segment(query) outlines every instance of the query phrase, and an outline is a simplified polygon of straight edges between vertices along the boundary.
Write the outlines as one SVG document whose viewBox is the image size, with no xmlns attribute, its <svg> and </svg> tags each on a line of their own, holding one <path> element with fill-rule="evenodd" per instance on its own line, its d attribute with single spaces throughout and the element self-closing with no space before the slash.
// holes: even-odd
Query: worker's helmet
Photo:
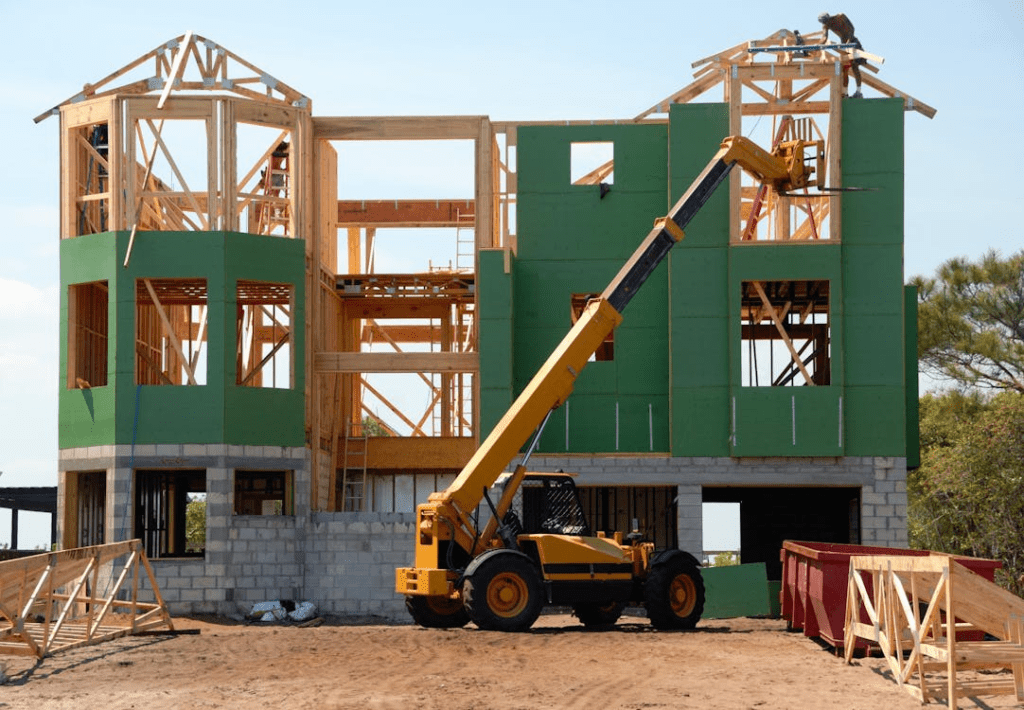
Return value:
<svg viewBox="0 0 1024 710">
<path fill-rule="evenodd" d="M 827 13 L 823 13 L 818 17 L 818 21 L 823 24 L 827 22 L 831 16 Z"/>
</svg>

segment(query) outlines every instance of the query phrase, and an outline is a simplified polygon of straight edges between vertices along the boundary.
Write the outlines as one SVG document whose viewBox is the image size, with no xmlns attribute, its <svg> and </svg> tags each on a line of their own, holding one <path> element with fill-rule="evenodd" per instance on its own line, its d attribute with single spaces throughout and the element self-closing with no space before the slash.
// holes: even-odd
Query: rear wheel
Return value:
<svg viewBox="0 0 1024 710">
<path fill-rule="evenodd" d="M 462 590 L 465 607 L 470 619 L 481 629 L 508 631 L 524 631 L 530 628 L 539 615 L 544 603 L 542 587 L 539 577 L 533 565 L 524 557 L 511 553 L 493 555 L 481 563 L 471 576 L 465 579 Z"/>
<path fill-rule="evenodd" d="M 705 590 L 699 567 L 681 557 L 674 557 L 652 569 L 644 586 L 644 595 L 648 616 L 652 625 L 658 630 L 694 629 L 703 612 L 705 597 Z"/>
<path fill-rule="evenodd" d="M 614 625 L 621 615 L 625 607 L 625 603 L 613 601 L 604 604 L 596 603 L 590 603 L 578 604 L 573 607 L 573 613 L 580 621 L 585 626 L 589 628 L 600 628 Z"/>
<path fill-rule="evenodd" d="M 461 599 L 455 600 L 446 597 L 428 596 L 417 596 L 406 596 L 406 607 L 413 619 L 418 625 L 428 628 L 458 628 L 464 626 L 469 620 L 469 616 L 464 607 Z"/>
</svg>

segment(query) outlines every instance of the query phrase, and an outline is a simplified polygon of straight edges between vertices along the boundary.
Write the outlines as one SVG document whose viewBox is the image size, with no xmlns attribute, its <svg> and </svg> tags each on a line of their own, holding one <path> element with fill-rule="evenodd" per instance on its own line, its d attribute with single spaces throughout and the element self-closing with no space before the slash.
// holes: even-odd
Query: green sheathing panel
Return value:
<svg viewBox="0 0 1024 710">
<path fill-rule="evenodd" d="M 908 450 L 907 372 L 906 357 L 907 331 L 904 320 L 903 251 L 903 154 L 904 111 L 902 99 L 877 99 L 843 103 L 843 184 L 874 189 L 870 191 L 844 193 L 842 199 L 843 303 L 845 312 L 844 333 L 846 342 L 844 364 L 846 453 L 858 456 L 876 455 L 905 456 Z"/>
<path fill-rule="evenodd" d="M 670 289 L 671 452 L 676 456 L 728 456 L 730 430 L 728 348 L 729 297 L 727 280 L 729 229 L 727 185 L 722 185 L 686 228 L 686 236 L 669 255 Z M 669 118 L 670 184 L 672 203 L 684 193 L 717 151 L 723 138 L 728 134 L 728 106 L 724 104 L 672 104 Z"/>
<path fill-rule="evenodd" d="M 480 357 L 479 384 L 479 437 L 482 442 L 512 404 L 512 363 L 513 359 L 512 334 L 513 313 L 512 290 L 512 274 L 504 271 L 504 251 L 499 249 L 488 250 L 479 251 L 477 304 L 478 350 Z M 510 271 L 514 268 L 514 256 L 509 253 Z"/>
<path fill-rule="evenodd" d="M 907 448 L 906 455 L 908 468 L 916 468 L 920 466 L 920 439 L 918 362 L 917 358 L 918 342 L 917 319 L 918 294 L 916 286 L 905 286 L 904 313 L 905 330 L 906 434 Z"/>
<path fill-rule="evenodd" d="M 226 311 L 224 341 L 231 346 L 221 350 L 225 384 L 224 435 L 226 444 L 304 446 L 305 348 L 305 245 L 304 241 L 237 233 L 226 233 L 224 270 Z M 293 385 L 288 389 L 257 388 L 236 386 L 235 329 L 236 292 L 238 280 L 253 280 L 292 284 L 294 305 L 292 359 Z"/>
<path fill-rule="evenodd" d="M 708 619 L 733 618 L 751 616 L 767 616 L 770 612 L 769 589 L 765 564 L 761 563 L 703 568 L 701 572 L 705 587 L 705 605 L 702 618 Z"/>
<path fill-rule="evenodd" d="M 733 423 L 732 456 L 839 456 L 844 450 L 842 426 L 843 366 L 843 292 L 841 250 L 838 245 L 823 243 L 798 244 L 751 244 L 732 247 L 729 253 L 729 332 L 730 354 L 729 359 L 731 390 L 730 414 Z M 740 302 L 742 283 L 756 280 L 763 281 L 809 280 L 829 280 L 830 294 L 831 352 L 831 384 L 827 386 L 749 387 L 742 383 Z"/>
<path fill-rule="evenodd" d="M 601 293 L 649 231 L 654 219 L 666 213 L 667 155 L 667 128 L 663 125 L 523 126 L 518 133 L 518 247 L 511 287 L 514 315 L 512 331 L 512 387 L 517 395 L 571 327 L 570 301 L 572 293 Z M 624 323 L 615 331 L 614 360 L 591 363 L 581 374 L 568 404 L 553 415 L 539 447 L 544 452 L 668 451 L 668 270 L 662 265 L 626 309 Z M 614 184 L 602 200 L 600 186 L 570 184 L 571 144 L 578 142 L 611 142 L 614 146 Z M 489 371 L 492 365 L 482 362 L 482 371 Z M 494 356 L 481 349 L 488 361 Z"/>
<path fill-rule="evenodd" d="M 60 278 L 61 282 L 58 393 L 59 446 L 63 448 L 111 443 L 114 439 L 115 419 L 114 395 L 115 391 L 114 364 L 115 350 L 113 346 L 118 332 L 113 296 L 118 276 L 114 233 L 103 233 L 60 241 Z M 96 281 L 107 281 L 110 297 L 108 307 L 108 342 L 107 385 L 88 389 L 67 389 L 69 286 Z"/>
<path fill-rule="evenodd" d="M 105 279 L 110 284 L 110 310 L 108 386 L 85 392 L 65 389 L 67 337 L 62 335 L 59 447 L 66 448 L 116 443 L 215 443 L 298 446 L 304 443 L 304 297 L 304 242 L 223 232 L 140 232 L 137 236 L 128 268 L 122 268 L 129 236 L 126 231 L 78 238 L 61 242 L 62 304 L 62 333 L 67 334 L 67 291 L 70 284 Z M 205 386 L 136 386 L 135 381 L 135 280 L 149 278 L 206 278 L 208 314 Z M 235 291 L 238 278 L 291 283 L 294 290 L 293 389 L 287 390 L 235 386 Z"/>
<path fill-rule="evenodd" d="M 119 271 L 117 288 L 116 397 L 117 420 L 116 443 L 214 443 L 224 441 L 224 398 L 225 376 L 222 365 L 225 349 L 233 349 L 233 340 L 225 342 L 225 313 L 224 244 L 223 234 L 191 232 L 139 232 L 136 238 L 128 268 Z M 147 278 L 206 278 L 208 305 L 208 335 L 205 347 L 207 372 L 206 386 L 136 386 L 134 379 L 136 279 Z M 128 233 L 118 233 L 118 263 L 123 263 L 128 237 Z"/>
</svg>

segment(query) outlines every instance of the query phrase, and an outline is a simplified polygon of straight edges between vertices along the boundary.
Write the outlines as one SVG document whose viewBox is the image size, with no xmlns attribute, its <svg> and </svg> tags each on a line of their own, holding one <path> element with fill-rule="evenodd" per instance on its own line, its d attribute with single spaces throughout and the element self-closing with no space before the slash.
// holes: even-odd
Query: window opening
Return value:
<svg viewBox="0 0 1024 710">
<path fill-rule="evenodd" d="M 741 187 L 740 228 L 735 237 L 744 242 L 789 241 L 815 242 L 832 238 L 829 216 L 834 196 L 814 188 L 802 188 L 782 194 L 756 179 L 745 171 L 741 171 Z M 802 171 L 818 186 L 828 186 L 827 166 L 828 150 L 826 138 L 828 125 L 822 129 L 815 118 L 772 117 L 771 122 L 762 122 L 763 116 L 757 116 L 754 125 L 748 126 L 749 120 L 745 121 L 743 134 L 760 145 L 769 146 L 789 163 L 801 166 Z M 750 93 L 750 89 L 744 86 L 744 94 Z"/>
<path fill-rule="evenodd" d="M 134 536 L 142 540 L 147 555 L 152 558 L 202 556 L 205 551 L 206 489 L 206 470 L 166 471 L 165 470 L 136 471 Z"/>
<path fill-rule="evenodd" d="M 831 361 L 830 353 L 831 343 L 829 298 L 830 289 L 828 280 L 808 281 L 744 281 L 741 286 L 741 382 L 744 387 L 830 385 Z"/>
<path fill-rule="evenodd" d="M 293 157 L 290 131 L 263 125 L 239 122 L 237 129 L 237 155 L 236 172 L 239 177 L 237 188 L 238 203 L 236 209 L 240 224 L 245 231 L 256 234 L 279 236 L 288 236 L 293 233 L 291 221 L 293 198 Z"/>
<path fill-rule="evenodd" d="M 704 502 L 702 506 L 703 549 L 704 563 L 713 566 L 723 566 L 742 563 L 740 527 L 740 502 Z"/>
<path fill-rule="evenodd" d="M 100 387 L 107 385 L 108 349 L 108 319 L 109 293 L 107 281 L 94 282 L 69 286 L 68 301 L 68 321 L 69 327 L 68 342 L 67 385 L 68 389 Z"/>
<path fill-rule="evenodd" d="M 109 229 L 110 207 L 108 123 L 98 123 L 71 130 L 71 137 L 75 144 L 73 149 L 76 155 L 76 196 L 77 206 L 76 235 L 83 235 L 104 232 Z"/>
<path fill-rule="evenodd" d="M 145 279 L 136 280 L 136 383 L 150 385 L 206 385 L 206 351 L 203 346 L 207 338 L 207 284 L 205 279 Z"/>
<path fill-rule="evenodd" d="M 84 472 L 68 472 L 66 479 L 66 493 L 68 504 L 65 509 L 66 521 L 64 537 L 66 547 L 82 547 L 104 544 L 106 481 L 106 471 L 86 471 Z"/>
<path fill-rule="evenodd" d="M 235 515 L 294 515 L 294 498 L 292 480 L 292 471 L 235 471 L 235 488 L 234 511 Z"/>
<path fill-rule="evenodd" d="M 136 195 L 138 202 L 138 229 L 152 231 L 207 231 L 216 228 L 218 218 L 210 175 L 211 160 L 207 150 L 196 152 L 195 146 L 210 146 L 212 117 L 200 119 L 168 119 L 143 117 L 135 122 L 134 153 L 136 161 L 134 175 Z"/>
<path fill-rule="evenodd" d="M 246 280 L 238 280 L 236 291 L 236 329 L 237 337 L 236 360 L 236 384 L 243 386 L 285 389 L 290 389 L 293 383 L 292 334 L 293 286 L 289 284 Z"/>
<path fill-rule="evenodd" d="M 614 185 L 614 142 L 592 142 L 574 142 L 570 144 L 570 182 L 574 185 Z"/>
<path fill-rule="evenodd" d="M 600 293 L 575 293 L 571 295 L 571 324 L 574 325 L 582 315 L 587 305 L 591 300 L 599 297 Z M 612 361 L 614 358 L 614 330 L 605 337 L 605 339 L 598 348 L 588 359 L 589 362 L 602 361 Z"/>
</svg>

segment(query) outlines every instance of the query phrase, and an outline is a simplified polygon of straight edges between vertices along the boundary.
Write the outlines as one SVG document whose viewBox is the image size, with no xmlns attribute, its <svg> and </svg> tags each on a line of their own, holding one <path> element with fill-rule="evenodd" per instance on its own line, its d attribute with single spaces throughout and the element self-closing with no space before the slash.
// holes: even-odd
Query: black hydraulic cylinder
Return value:
<svg viewBox="0 0 1024 710">
<path fill-rule="evenodd" d="M 620 313 L 676 243 L 676 239 L 664 228 L 655 228 L 648 235 L 601 295 Z M 685 229 L 689 222 L 699 211 L 730 172 L 735 162 L 727 162 L 716 156 L 673 207 L 667 217 L 681 229 Z"/>
</svg>

